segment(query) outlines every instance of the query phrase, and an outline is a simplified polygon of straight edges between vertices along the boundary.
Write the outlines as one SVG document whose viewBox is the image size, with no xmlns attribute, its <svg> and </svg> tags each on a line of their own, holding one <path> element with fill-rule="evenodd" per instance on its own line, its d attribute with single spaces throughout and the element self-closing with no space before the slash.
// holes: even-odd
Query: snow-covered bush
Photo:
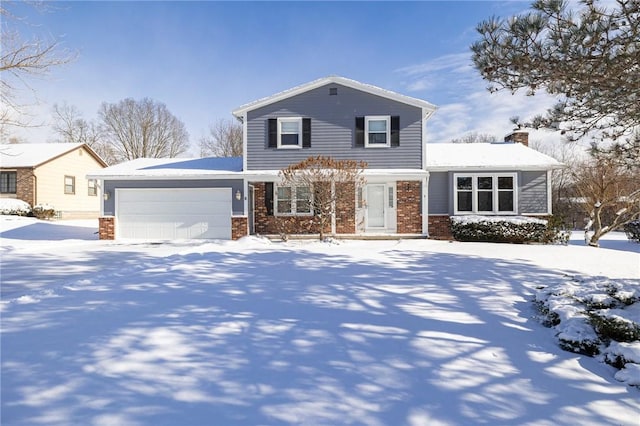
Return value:
<svg viewBox="0 0 640 426">
<path fill-rule="evenodd" d="M 555 285 L 540 288 L 535 297 L 535 302 L 539 309 L 541 322 L 555 330 L 559 346 L 566 350 L 593 356 L 600 355 L 600 360 L 621 369 L 615 378 L 631 385 L 640 386 L 640 377 L 636 380 L 626 379 L 634 376 L 640 369 L 640 280 L 620 280 L 613 282 L 604 277 L 594 277 L 586 278 L 574 277 Z"/>
<path fill-rule="evenodd" d="M 631 241 L 634 241 L 640 243 L 640 220 L 634 220 L 627 223 L 623 227 L 628 239 Z"/>
<path fill-rule="evenodd" d="M 4 198 L 0 200 L 0 215 L 11 215 L 26 216 L 30 214 L 32 210 L 30 205 L 26 202 L 18 199 L 12 199 Z"/>
<path fill-rule="evenodd" d="M 567 245 L 570 239 L 571 235 L 571 230 L 567 228 L 562 217 L 560 216 L 554 215 L 547 218 L 547 228 L 542 240 L 543 243 L 548 244 L 556 244 Z"/>
<path fill-rule="evenodd" d="M 540 242 L 544 241 L 547 230 L 547 220 L 520 216 L 484 216 L 470 215 L 468 216 L 455 216 L 451 217 L 451 229 L 454 238 L 459 241 L 492 242 L 522 243 L 529 242 Z"/>
<path fill-rule="evenodd" d="M 38 204 L 33 207 L 32 213 L 35 218 L 42 219 L 52 219 L 55 215 L 55 210 L 53 206 L 46 204 Z"/>
</svg>

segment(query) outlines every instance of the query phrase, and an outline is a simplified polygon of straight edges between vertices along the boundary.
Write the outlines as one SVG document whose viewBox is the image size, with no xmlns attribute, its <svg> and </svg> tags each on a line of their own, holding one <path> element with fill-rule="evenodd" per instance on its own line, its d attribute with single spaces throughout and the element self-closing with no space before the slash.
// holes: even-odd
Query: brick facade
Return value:
<svg viewBox="0 0 640 426">
<path fill-rule="evenodd" d="M 99 240 L 115 240 L 115 217 L 111 216 L 99 217 Z"/>
<path fill-rule="evenodd" d="M 396 186 L 397 198 L 397 233 L 402 234 L 422 234 L 422 212 L 421 207 L 422 185 L 422 181 L 398 181 Z"/>
<path fill-rule="evenodd" d="M 232 240 L 236 240 L 243 237 L 248 235 L 248 218 L 245 216 L 235 216 L 231 218 L 232 220 L 232 237 L 231 235 Z"/>
<path fill-rule="evenodd" d="M 266 235 L 293 234 L 303 235 L 308 234 L 317 234 L 317 229 L 312 216 L 282 216 L 268 215 L 265 199 L 265 182 L 254 182 L 254 202 L 255 206 L 254 211 L 254 233 Z M 341 189 L 347 193 L 353 193 L 353 198 L 345 197 L 345 201 L 337 203 L 336 210 L 336 234 L 352 234 L 356 232 L 355 202 L 355 188 L 351 184 L 350 187 L 344 187 Z M 328 234 L 331 233 L 331 224 L 329 221 L 323 231 Z"/>
<path fill-rule="evenodd" d="M 448 215 L 433 215 L 428 217 L 429 237 L 433 239 L 439 239 L 452 240 L 453 238 L 450 225 L 450 220 Z"/>
<path fill-rule="evenodd" d="M 24 201 L 28 203 L 33 207 L 36 203 L 36 197 L 35 176 L 32 168 L 20 168 L 16 170 L 16 198 Z"/>
</svg>

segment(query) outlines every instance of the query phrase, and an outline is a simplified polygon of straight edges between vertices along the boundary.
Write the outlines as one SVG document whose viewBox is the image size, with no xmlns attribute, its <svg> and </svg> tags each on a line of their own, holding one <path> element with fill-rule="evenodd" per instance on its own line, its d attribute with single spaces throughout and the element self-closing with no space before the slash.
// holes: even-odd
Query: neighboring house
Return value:
<svg viewBox="0 0 640 426">
<path fill-rule="evenodd" d="M 277 234 L 279 216 L 297 224 L 297 233 L 309 233 L 308 189 L 282 186 L 277 175 L 280 170 L 311 156 L 328 156 L 338 159 L 364 160 L 368 165 L 364 173 L 366 184 L 349 205 L 343 206 L 332 222 L 331 231 L 336 234 L 358 236 L 448 236 L 448 229 L 440 225 L 456 214 L 522 214 L 547 215 L 551 213 L 548 170 L 561 166 L 558 162 L 517 142 L 469 145 L 426 144 L 426 122 L 437 107 L 427 102 L 341 77 L 329 77 L 314 81 L 240 107 L 232 112 L 243 124 L 243 157 L 234 159 L 156 160 L 138 160 L 91 173 L 89 177 L 103 180 L 106 193 L 101 222 L 101 238 L 236 238 L 249 234 Z M 478 149 L 473 156 L 467 156 L 465 149 Z M 511 137 L 526 139 L 526 134 L 514 133 Z"/>
<path fill-rule="evenodd" d="M 54 143 L 32 144 L 0 144 L 0 197 L 21 199 L 33 206 L 46 203 L 55 209 L 58 217 L 63 219 L 80 218 L 98 218 L 100 211 L 100 204 L 98 183 L 96 179 L 86 179 L 86 173 L 108 166 L 87 144 L 71 143 Z"/>
</svg>

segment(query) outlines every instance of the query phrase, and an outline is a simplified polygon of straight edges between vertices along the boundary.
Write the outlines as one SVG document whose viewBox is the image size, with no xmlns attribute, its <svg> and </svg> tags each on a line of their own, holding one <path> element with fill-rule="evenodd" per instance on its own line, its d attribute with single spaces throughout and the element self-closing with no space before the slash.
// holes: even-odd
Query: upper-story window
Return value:
<svg viewBox="0 0 640 426">
<path fill-rule="evenodd" d="M 386 147 L 390 146 L 390 116 L 367 116 L 365 119 L 365 147 Z"/>
<path fill-rule="evenodd" d="M 356 117 L 355 124 L 355 146 L 369 148 L 382 148 L 400 146 L 400 120 L 399 116 L 380 115 L 381 116 L 372 116 Z"/>
<path fill-rule="evenodd" d="M 7 172 L 0 172 L 0 193 L 8 193 L 15 194 L 17 191 L 17 172 L 13 171 Z"/>
<path fill-rule="evenodd" d="M 507 174 L 454 174 L 454 181 L 455 188 L 454 201 L 454 210 L 456 214 L 474 213 L 477 214 L 511 214 L 516 213 L 516 173 L 509 173 Z"/>
<path fill-rule="evenodd" d="M 309 118 L 295 117 L 279 117 L 278 119 L 268 119 L 268 144 L 269 148 L 292 149 L 306 148 L 311 146 L 311 121 Z"/>
</svg>

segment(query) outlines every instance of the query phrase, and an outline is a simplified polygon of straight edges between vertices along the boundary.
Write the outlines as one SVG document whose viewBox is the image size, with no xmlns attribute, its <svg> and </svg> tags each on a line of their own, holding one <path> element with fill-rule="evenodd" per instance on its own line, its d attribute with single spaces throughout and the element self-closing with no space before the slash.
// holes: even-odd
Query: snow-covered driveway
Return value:
<svg viewBox="0 0 640 426">
<path fill-rule="evenodd" d="M 608 248 L 452 243 L 424 240 L 272 243 L 254 237 L 235 242 L 118 243 L 95 240 L 95 228 L 17 220 L 2 223 L 2 378 L 1 391 L 2 425 L 262 425 L 271 424 L 456 425 L 479 424 L 504 425 L 637 425 L 640 418 L 640 392 L 614 380 L 615 369 L 588 358 L 559 350 L 550 331 L 536 322 L 530 300 L 536 286 L 560 280 L 564 274 L 604 275 L 613 278 L 640 278 L 640 257 L 636 245 L 620 240 Z M 72 239 L 65 239 L 66 226 Z"/>
</svg>

